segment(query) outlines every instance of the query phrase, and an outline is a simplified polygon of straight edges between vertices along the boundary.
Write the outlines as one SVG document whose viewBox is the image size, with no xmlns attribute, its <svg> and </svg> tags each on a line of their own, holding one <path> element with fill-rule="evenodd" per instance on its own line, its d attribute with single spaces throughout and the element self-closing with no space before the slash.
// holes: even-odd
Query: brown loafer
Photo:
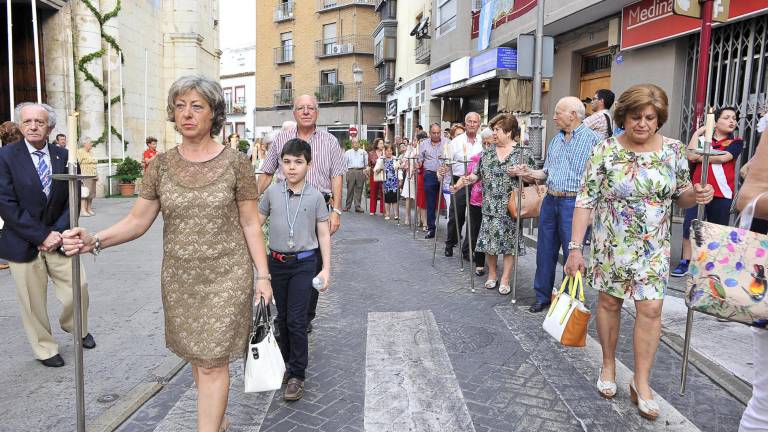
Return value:
<svg viewBox="0 0 768 432">
<path fill-rule="evenodd" d="M 286 371 L 283 376 L 282 383 L 283 385 L 287 384 L 287 383 L 289 379 L 289 373 Z"/>
<path fill-rule="evenodd" d="M 286 388 L 284 392 L 284 400 L 289 401 L 296 401 L 302 398 L 304 391 L 304 381 L 297 378 L 289 378 Z"/>
</svg>

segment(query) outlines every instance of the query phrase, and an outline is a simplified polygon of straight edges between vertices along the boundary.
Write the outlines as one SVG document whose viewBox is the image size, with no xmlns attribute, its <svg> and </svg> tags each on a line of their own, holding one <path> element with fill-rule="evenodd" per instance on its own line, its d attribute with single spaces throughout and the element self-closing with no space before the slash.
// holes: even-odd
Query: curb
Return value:
<svg viewBox="0 0 768 432">
<path fill-rule="evenodd" d="M 746 406 L 752 395 L 752 386 L 744 381 L 727 369 L 711 360 L 698 352 L 695 348 L 691 347 L 689 354 L 689 362 L 701 372 L 719 386 L 741 403 Z M 662 327 L 661 341 L 675 352 L 682 357 L 684 340 L 681 336 Z M 535 249 L 537 244 L 537 238 L 524 232 L 524 239 L 527 246 Z M 559 256 L 559 261 L 562 265 L 563 259 L 562 252 Z M 633 316 L 631 312 L 626 309 L 623 309 Z"/>
<path fill-rule="evenodd" d="M 132 389 L 122 397 L 112 406 L 88 424 L 87 430 L 90 432 L 111 432 L 115 430 L 134 413 L 146 402 L 163 388 L 188 362 L 172 355 L 152 371 L 149 376 L 150 382 L 141 383 Z"/>
</svg>

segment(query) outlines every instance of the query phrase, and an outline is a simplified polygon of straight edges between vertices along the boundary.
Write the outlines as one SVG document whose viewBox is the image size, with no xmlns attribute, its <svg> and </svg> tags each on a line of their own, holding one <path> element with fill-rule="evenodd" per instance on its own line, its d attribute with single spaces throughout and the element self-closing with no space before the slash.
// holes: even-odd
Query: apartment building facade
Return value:
<svg viewBox="0 0 768 432">
<path fill-rule="evenodd" d="M 255 138 L 253 113 L 255 108 L 256 81 L 255 76 L 255 46 L 223 50 L 220 66 L 221 76 L 221 84 L 227 109 L 227 119 L 224 129 L 225 138 L 234 132 L 241 138 L 253 143 Z"/>
<path fill-rule="evenodd" d="M 256 8 L 256 28 L 258 32 L 256 51 L 256 101 L 254 113 L 254 129 L 258 138 L 279 128 L 284 121 L 293 119 L 292 102 L 295 97 L 304 94 L 314 95 L 320 104 L 318 126 L 337 136 L 342 142 L 347 140 L 349 127 L 356 124 L 360 138 L 372 139 L 385 133 L 383 125 L 385 100 L 375 91 L 379 81 L 374 64 L 374 47 L 373 32 L 379 23 L 374 0 L 276 0 L 266 7 Z M 358 99 L 362 110 L 358 115 Z M 360 82 L 354 81 L 362 75 Z"/>
</svg>

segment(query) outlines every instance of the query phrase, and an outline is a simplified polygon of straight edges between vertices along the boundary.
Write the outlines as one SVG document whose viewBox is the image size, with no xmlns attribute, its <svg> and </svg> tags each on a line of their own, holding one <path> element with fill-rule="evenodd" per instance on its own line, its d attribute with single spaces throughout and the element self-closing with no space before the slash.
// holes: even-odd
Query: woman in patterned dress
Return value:
<svg viewBox="0 0 768 432">
<path fill-rule="evenodd" d="M 533 167 L 534 161 L 529 150 L 516 148 L 517 143 L 514 139 L 520 132 L 517 120 L 512 114 L 498 114 L 490 123 L 496 143 L 483 151 L 480 161 L 474 168 L 472 174 L 464 176 L 451 188 L 454 191 L 481 180 L 483 185 L 482 218 L 475 251 L 485 253 L 488 264 L 488 278 L 484 286 L 488 289 L 494 289 L 499 280 L 499 294 L 508 295 L 510 291 L 509 281 L 517 257 L 526 254 L 523 242 L 519 241 L 515 222 L 508 213 L 507 206 L 510 193 L 518 184 L 518 178 L 514 171 L 515 166 L 523 164 Z M 500 281 L 497 275 L 497 255 L 503 255 L 503 269 Z"/>
<path fill-rule="evenodd" d="M 591 257 L 587 280 L 599 291 L 597 321 L 597 327 L 603 354 L 601 371 L 597 381 L 597 389 L 603 397 L 610 398 L 616 395 L 615 373 L 615 352 L 619 332 L 622 303 L 626 299 L 634 299 L 637 312 L 633 336 L 635 373 L 630 388 L 630 395 L 643 417 L 654 420 L 661 414 L 649 384 L 651 369 L 660 338 L 662 305 L 669 277 L 671 212 L 673 201 L 681 208 L 708 203 L 713 197 L 713 187 L 691 186 L 685 147 L 681 142 L 661 135 L 658 131 L 668 119 L 668 99 L 664 91 L 651 83 L 632 86 L 620 96 L 615 108 L 614 121 L 626 131 L 621 136 L 608 138 L 594 148 L 583 177 L 573 216 L 572 235 L 565 271 L 569 276 L 586 270 L 581 241 L 593 216 Z"/>
<path fill-rule="evenodd" d="M 93 144 L 90 137 L 83 137 L 81 140 L 81 147 L 77 153 L 77 158 L 81 173 L 85 175 L 93 176 L 97 175 L 97 160 L 92 153 Z M 92 203 L 96 193 L 96 188 L 97 178 L 92 179 L 83 180 L 83 185 L 88 191 L 88 195 L 81 195 L 81 209 L 80 214 L 87 217 L 95 215 L 92 208 Z"/>
<path fill-rule="evenodd" d="M 63 234 L 66 254 L 94 252 L 135 239 L 148 230 L 161 211 L 163 215 L 163 258 L 161 286 L 164 309 L 166 344 L 171 351 L 192 364 L 193 375 L 198 389 L 198 432 L 213 432 L 228 428 L 228 421 L 224 418 L 229 386 L 229 361 L 242 357 L 247 346 L 254 301 L 254 263 L 257 269 L 255 301 L 262 297 L 268 302 L 272 295 L 265 248 L 257 208 L 257 186 L 254 174 L 246 155 L 215 140 L 226 119 L 226 108 L 221 87 L 216 81 L 199 76 L 187 76 L 175 81 L 169 92 L 167 108 L 168 118 L 183 137 L 180 145 L 152 159 L 144 176 L 141 193 L 129 215 L 113 226 L 93 235 L 78 227 Z"/>
</svg>

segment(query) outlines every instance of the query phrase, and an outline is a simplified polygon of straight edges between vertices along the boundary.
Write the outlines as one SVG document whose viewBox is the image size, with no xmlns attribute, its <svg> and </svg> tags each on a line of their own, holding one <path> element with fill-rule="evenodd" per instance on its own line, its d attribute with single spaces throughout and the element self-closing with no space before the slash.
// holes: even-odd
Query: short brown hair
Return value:
<svg viewBox="0 0 768 432">
<path fill-rule="evenodd" d="M 4 146 L 5 145 L 19 141 L 23 139 L 23 135 L 18 127 L 14 122 L 10 121 L 6 121 L 0 125 L 0 140 Z"/>
<path fill-rule="evenodd" d="M 148 136 L 145 141 L 146 144 L 148 145 L 153 142 L 157 143 L 158 141 L 157 139 L 151 136 Z"/>
<path fill-rule="evenodd" d="M 513 114 L 506 113 L 502 113 L 497 115 L 490 121 L 489 126 L 492 130 L 497 126 L 501 128 L 506 134 L 512 132 L 512 137 L 513 139 L 518 136 L 520 131 L 517 119 Z"/>
<path fill-rule="evenodd" d="M 465 133 L 466 131 L 466 129 L 463 124 L 459 123 L 455 123 L 451 126 L 450 131 L 450 136 L 453 138 L 455 138 L 457 130 L 458 129 L 462 129 Z"/>
<path fill-rule="evenodd" d="M 614 106 L 614 121 L 619 127 L 624 128 L 624 123 L 627 116 L 641 111 L 645 108 L 649 106 L 653 107 L 658 117 L 658 127 L 660 128 L 665 124 L 668 119 L 668 99 L 667 95 L 663 89 L 653 84 L 639 84 L 630 87 L 623 92 Z"/>
</svg>

